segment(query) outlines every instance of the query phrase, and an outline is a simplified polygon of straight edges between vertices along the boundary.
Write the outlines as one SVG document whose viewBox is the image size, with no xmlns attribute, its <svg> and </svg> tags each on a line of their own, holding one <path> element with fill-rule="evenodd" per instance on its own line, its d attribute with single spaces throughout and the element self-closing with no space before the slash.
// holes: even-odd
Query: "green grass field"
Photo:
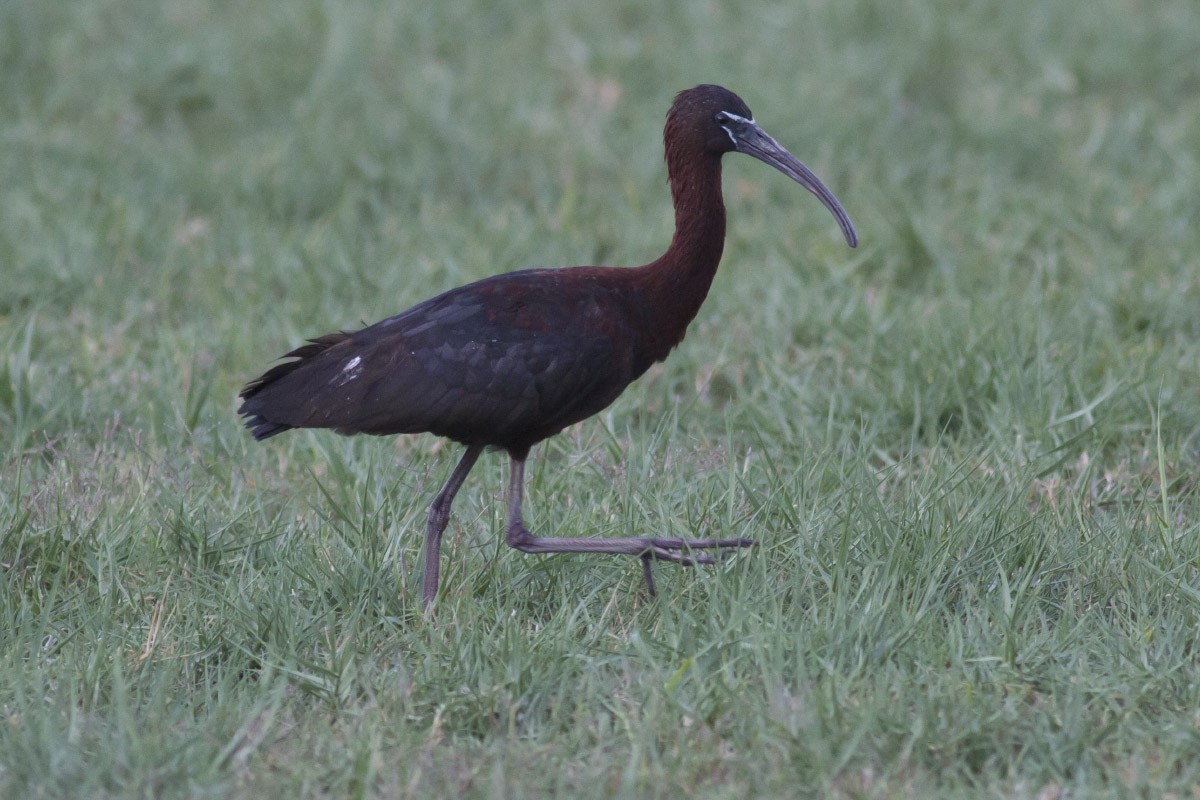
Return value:
<svg viewBox="0 0 1200 800">
<path fill-rule="evenodd" d="M 6 798 L 681 797 L 1195 797 L 1200 781 L 1200 10 L 1195 1 L 836 0 L 616 3 L 108 0 L 0 5 L 0 795 Z M 426 508 L 459 451 L 428 436 L 371 440 L 303 430 L 257 445 L 235 419 L 237 389 L 305 337 L 376 320 L 459 283 L 522 267 L 644 263 L 661 253 L 673 231 L 661 149 L 662 118 L 675 91 L 706 81 L 739 91 L 765 128 L 822 176 L 851 212 L 863 244 L 849 251 L 825 209 L 785 177 L 742 155 L 725 159 L 730 238 L 712 294 L 682 346 L 605 411 L 534 450 L 525 519 L 544 536 L 750 535 L 761 545 L 715 568 L 656 567 L 660 598 L 645 597 L 636 558 L 523 556 L 502 545 L 504 456 L 486 455 L 455 503 L 435 616 L 419 613 L 419 548 Z"/>
</svg>

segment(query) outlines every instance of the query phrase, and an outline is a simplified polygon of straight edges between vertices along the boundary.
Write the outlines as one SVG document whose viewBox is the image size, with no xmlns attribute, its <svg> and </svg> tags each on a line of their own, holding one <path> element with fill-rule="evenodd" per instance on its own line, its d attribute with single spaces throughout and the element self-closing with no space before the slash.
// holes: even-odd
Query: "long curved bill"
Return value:
<svg viewBox="0 0 1200 800">
<path fill-rule="evenodd" d="M 736 151 L 753 157 L 775 168 L 794 180 L 818 198 L 834 216 L 849 246 L 856 247 L 859 238 L 847 213 L 834 195 L 817 177 L 813 172 L 784 148 L 756 124 L 751 122 L 734 137 Z"/>
</svg>

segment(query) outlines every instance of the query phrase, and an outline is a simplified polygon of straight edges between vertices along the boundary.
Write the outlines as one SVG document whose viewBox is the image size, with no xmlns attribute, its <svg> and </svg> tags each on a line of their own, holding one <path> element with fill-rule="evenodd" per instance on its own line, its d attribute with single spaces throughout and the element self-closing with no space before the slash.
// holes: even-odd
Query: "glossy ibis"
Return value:
<svg viewBox="0 0 1200 800">
<path fill-rule="evenodd" d="M 606 408 L 626 387 L 678 345 L 705 298 L 722 255 L 726 218 L 721 191 L 721 157 L 728 152 L 744 153 L 775 167 L 816 196 L 834 215 L 849 246 L 856 247 L 857 235 L 846 212 L 828 188 L 806 167 L 759 127 L 744 101 L 719 85 L 703 85 L 678 93 L 667 115 L 664 135 L 667 170 L 675 208 L 675 234 L 666 252 L 654 262 L 635 268 L 584 267 L 525 270 L 491 277 L 447 292 L 364 329 L 323 335 L 285 355 L 287 359 L 244 387 L 239 412 L 257 440 L 294 428 L 330 428 L 339 433 L 383 435 L 428 432 L 462 443 L 466 450 L 429 509 L 424 548 L 423 606 L 430 606 L 438 589 L 440 544 L 454 497 L 485 447 L 503 448 L 511 459 L 505 541 L 524 553 L 607 553 L 640 556 L 649 593 L 655 593 L 650 566 L 655 558 L 687 565 L 712 563 L 728 551 L 753 544 L 748 539 L 616 538 L 549 538 L 532 535 L 523 524 L 521 510 L 525 462 L 533 445 Z"/>
</svg>

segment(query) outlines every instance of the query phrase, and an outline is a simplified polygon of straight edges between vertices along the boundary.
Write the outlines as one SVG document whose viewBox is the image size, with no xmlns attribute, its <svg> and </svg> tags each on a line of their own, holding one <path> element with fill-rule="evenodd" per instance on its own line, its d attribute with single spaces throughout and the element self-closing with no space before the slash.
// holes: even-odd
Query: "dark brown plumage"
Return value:
<svg viewBox="0 0 1200 800">
<path fill-rule="evenodd" d="M 437 594 L 440 541 L 454 496 L 485 446 L 504 448 L 512 458 L 506 541 L 523 552 L 596 552 L 640 555 L 649 592 L 655 593 L 649 564 L 656 558 L 684 564 L 711 563 L 726 551 L 753 544 L 746 539 L 571 539 L 533 537 L 520 519 L 524 463 L 532 446 L 608 406 L 632 382 L 679 344 L 706 296 L 722 255 L 726 221 L 721 190 L 721 155 L 742 151 L 776 167 L 817 196 L 836 218 L 850 247 L 858 243 L 853 226 L 835 196 L 805 167 L 762 131 L 741 99 L 722 87 L 703 85 L 680 93 L 669 111 L 664 136 L 669 180 L 675 205 L 676 231 L 668 250 L 655 262 L 636 268 L 583 267 L 521 271 L 495 276 L 452 290 L 360 331 L 328 334 L 290 352 L 283 362 L 243 388 L 239 412 L 257 440 L 294 428 L 330 428 L 339 433 L 381 435 L 429 432 L 466 444 L 466 452 L 431 506 L 426 530 L 423 602 L 427 608 Z"/>
</svg>

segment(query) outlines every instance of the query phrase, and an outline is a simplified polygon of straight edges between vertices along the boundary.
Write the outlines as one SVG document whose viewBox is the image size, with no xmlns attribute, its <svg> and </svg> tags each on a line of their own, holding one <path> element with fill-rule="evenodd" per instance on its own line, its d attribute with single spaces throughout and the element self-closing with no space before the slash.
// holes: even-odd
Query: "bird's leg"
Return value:
<svg viewBox="0 0 1200 800">
<path fill-rule="evenodd" d="M 439 581 L 441 537 L 447 525 L 453 500 L 483 450 L 482 446 L 469 446 L 461 458 L 443 487 L 431 504 L 429 510 L 424 550 L 422 605 L 423 610 L 428 610 L 436 596 Z"/>
<path fill-rule="evenodd" d="M 612 538 L 563 538 L 534 536 L 524 527 L 521 512 L 525 460 L 512 457 L 509 488 L 506 533 L 507 545 L 526 553 L 595 553 L 635 555 L 641 557 L 648 591 L 653 596 L 656 592 L 651 570 L 651 561 L 660 559 L 688 566 L 696 564 L 713 564 L 733 550 L 754 545 L 752 540 L 741 538 L 719 539 L 699 539 L 640 537 Z M 697 550 L 715 550 L 715 553 L 693 553 Z"/>
</svg>

